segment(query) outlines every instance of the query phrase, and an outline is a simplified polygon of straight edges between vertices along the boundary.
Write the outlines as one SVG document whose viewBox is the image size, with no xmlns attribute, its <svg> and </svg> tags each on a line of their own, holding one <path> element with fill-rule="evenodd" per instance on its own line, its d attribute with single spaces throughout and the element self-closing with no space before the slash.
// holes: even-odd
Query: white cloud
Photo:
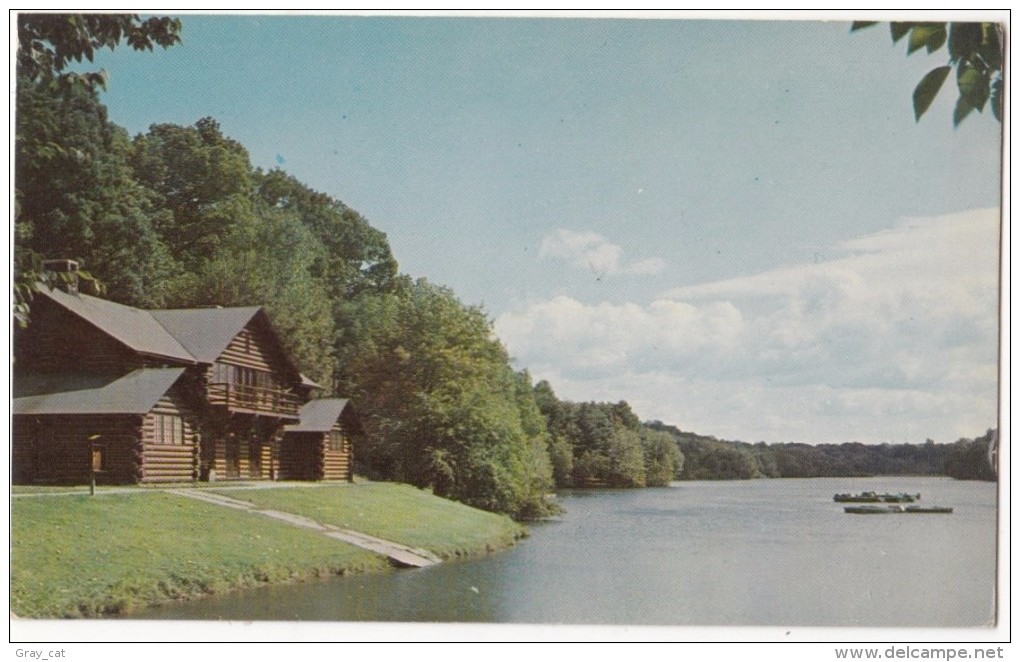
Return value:
<svg viewBox="0 0 1020 662">
<path fill-rule="evenodd" d="M 828 261 L 787 267 L 745 277 L 674 289 L 647 304 L 583 303 L 564 295 L 499 316 L 495 327 L 513 355 L 537 377 L 549 379 L 562 398 L 628 400 L 642 417 L 659 418 L 697 431 L 753 441 L 919 441 L 929 436 L 942 441 L 979 433 L 995 422 L 998 324 L 998 211 L 981 210 L 937 218 L 905 220 L 890 230 L 849 240 L 834 248 Z M 549 240 L 548 254 L 577 259 L 606 243 L 597 235 L 568 233 Z"/>
<path fill-rule="evenodd" d="M 565 229 L 558 229 L 544 238 L 540 247 L 539 256 L 563 259 L 577 268 L 593 271 L 597 276 L 622 274 L 629 275 L 651 275 L 662 272 L 666 267 L 665 260 L 655 257 L 628 264 L 622 262 L 623 250 L 617 245 L 611 243 L 599 234 L 592 232 L 577 232 Z"/>
<path fill-rule="evenodd" d="M 535 369 L 558 366 L 572 373 L 607 377 L 634 366 L 664 362 L 675 365 L 731 350 L 744 325 L 739 311 L 729 303 L 709 303 L 699 308 L 683 302 L 660 300 L 644 307 L 631 303 L 619 305 L 606 303 L 587 305 L 567 296 L 559 296 L 551 300 L 533 305 L 525 310 L 501 315 L 496 322 L 497 332 L 524 364 Z"/>
<path fill-rule="evenodd" d="M 653 275 L 665 271 L 666 267 L 666 263 L 662 258 L 655 257 L 635 262 L 627 266 L 627 273 L 637 275 Z"/>
</svg>

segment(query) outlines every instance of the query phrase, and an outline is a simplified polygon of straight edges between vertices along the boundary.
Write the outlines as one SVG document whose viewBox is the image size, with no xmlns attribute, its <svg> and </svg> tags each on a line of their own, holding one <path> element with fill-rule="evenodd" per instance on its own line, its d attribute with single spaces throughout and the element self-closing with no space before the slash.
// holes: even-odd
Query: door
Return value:
<svg viewBox="0 0 1020 662">
<path fill-rule="evenodd" d="M 226 445 L 225 461 L 226 465 L 226 478 L 240 478 L 240 441 L 234 433 L 227 436 Z"/>
<path fill-rule="evenodd" d="M 253 432 L 249 441 L 249 477 L 254 478 L 262 478 L 262 445 L 256 433 Z"/>
</svg>

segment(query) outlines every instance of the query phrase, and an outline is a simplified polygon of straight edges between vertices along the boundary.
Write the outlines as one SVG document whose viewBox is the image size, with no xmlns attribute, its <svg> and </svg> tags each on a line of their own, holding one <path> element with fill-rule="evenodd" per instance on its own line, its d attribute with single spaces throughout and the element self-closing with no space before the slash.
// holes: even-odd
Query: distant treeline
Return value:
<svg viewBox="0 0 1020 662">
<path fill-rule="evenodd" d="M 937 444 L 930 439 L 921 444 L 872 444 L 854 443 L 812 445 L 800 443 L 753 444 L 737 441 L 727 441 L 682 430 L 656 421 L 646 424 L 650 429 L 670 433 L 684 457 L 680 480 L 716 480 L 784 477 L 789 478 L 900 475 L 942 475 L 960 479 L 996 480 L 989 456 L 990 445 L 998 431 L 990 429 L 983 435 L 974 439 L 963 438 L 951 444 Z"/>
</svg>

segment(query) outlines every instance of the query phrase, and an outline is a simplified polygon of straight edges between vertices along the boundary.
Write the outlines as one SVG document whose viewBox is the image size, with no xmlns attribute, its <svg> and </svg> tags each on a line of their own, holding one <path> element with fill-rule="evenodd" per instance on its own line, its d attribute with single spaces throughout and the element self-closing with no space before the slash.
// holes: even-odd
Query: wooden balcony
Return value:
<svg viewBox="0 0 1020 662">
<path fill-rule="evenodd" d="M 210 383 L 209 388 L 209 401 L 212 406 L 225 406 L 230 412 L 261 414 L 297 420 L 300 403 L 297 397 L 291 393 L 279 390 L 246 385 L 227 383 Z"/>
</svg>

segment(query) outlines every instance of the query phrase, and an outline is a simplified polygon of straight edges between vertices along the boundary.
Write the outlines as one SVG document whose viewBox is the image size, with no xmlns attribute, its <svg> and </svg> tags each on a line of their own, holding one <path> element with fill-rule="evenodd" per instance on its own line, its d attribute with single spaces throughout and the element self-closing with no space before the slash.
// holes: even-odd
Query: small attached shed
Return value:
<svg viewBox="0 0 1020 662">
<path fill-rule="evenodd" d="M 280 478 L 287 480 L 342 480 L 351 481 L 353 477 L 353 460 L 352 435 L 361 434 L 361 425 L 348 399 L 323 398 L 309 401 L 300 408 L 300 423 L 285 426 L 283 442 L 280 451 Z"/>
<path fill-rule="evenodd" d="M 99 484 L 121 484 L 196 480 L 198 464 L 198 438 L 196 420 L 184 389 L 177 385 L 185 368 L 145 368 L 117 377 L 53 374 L 19 379 L 12 403 L 12 479 L 14 483 L 86 484 L 92 470 Z"/>
</svg>

